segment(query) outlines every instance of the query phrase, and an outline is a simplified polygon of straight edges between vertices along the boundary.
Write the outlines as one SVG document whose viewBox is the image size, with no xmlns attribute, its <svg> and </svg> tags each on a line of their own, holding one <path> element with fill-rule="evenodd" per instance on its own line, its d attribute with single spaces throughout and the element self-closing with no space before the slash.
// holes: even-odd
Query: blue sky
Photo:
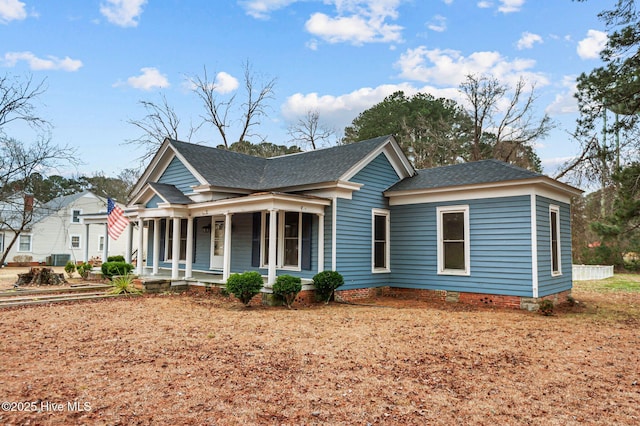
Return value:
<svg viewBox="0 0 640 426">
<path fill-rule="evenodd" d="M 461 101 L 457 87 L 468 73 L 487 73 L 512 86 L 521 76 L 537 86 L 536 114 L 549 113 L 559 127 L 536 147 L 546 172 L 552 175 L 559 163 L 578 153 L 578 146 L 566 133 L 574 130 L 577 106 L 573 97 L 576 76 L 601 64 L 597 56 L 607 39 L 597 14 L 613 2 L 557 0 L 500 0 L 478 1 L 454 0 L 113 0 L 0 0 L 0 75 L 33 76 L 34 80 L 46 79 L 47 90 L 37 103 L 38 112 L 53 124 L 52 141 L 76 147 L 85 164 L 67 172 L 91 175 L 99 171 L 112 176 L 125 168 L 134 167 L 141 152 L 122 142 L 140 137 L 140 131 L 127 122 L 146 116 L 139 100 L 160 102 L 163 94 L 181 118 L 181 133 L 186 140 L 190 123 L 199 124 L 203 108 L 189 88 L 189 78 L 204 72 L 216 77 L 221 101 L 234 94 L 242 98 L 243 63 L 249 62 L 257 79 L 277 80 L 268 115 L 255 130 L 272 143 L 288 144 L 287 127 L 310 110 L 317 110 L 323 123 L 341 132 L 357 115 L 399 89 L 410 95 L 420 91 Z M 214 128 L 204 125 L 190 140 L 214 146 L 222 142 Z M 5 134 L 27 142 L 34 139 L 34 132 L 21 126 L 6 127 Z M 230 136 L 240 134 L 231 128 Z"/>
</svg>

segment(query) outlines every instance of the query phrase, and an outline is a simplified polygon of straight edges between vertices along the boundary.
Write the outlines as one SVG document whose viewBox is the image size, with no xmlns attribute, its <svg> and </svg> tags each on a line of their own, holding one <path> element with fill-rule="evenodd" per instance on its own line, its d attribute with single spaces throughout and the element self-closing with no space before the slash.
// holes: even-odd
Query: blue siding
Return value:
<svg viewBox="0 0 640 426">
<path fill-rule="evenodd" d="M 211 241 L 211 233 L 214 231 L 205 232 L 203 228 L 206 226 L 211 226 L 211 217 L 196 217 L 194 220 L 194 252 L 195 258 L 192 265 L 192 270 L 205 271 L 209 271 L 210 265 Z"/>
<path fill-rule="evenodd" d="M 530 196 L 522 196 L 448 202 L 395 206 L 391 207 L 391 253 L 392 285 L 398 287 L 523 296 L 532 296 L 531 229 L 531 213 Z M 470 247 L 470 264 L 471 272 L 469 276 L 437 275 L 437 250 L 436 207 L 449 205 L 469 205 Z"/>
<path fill-rule="evenodd" d="M 352 178 L 352 182 L 364 184 L 359 191 L 354 191 L 352 199 L 337 199 L 337 271 L 341 273 L 345 280 L 344 290 L 389 285 L 390 273 L 372 273 L 372 208 L 389 209 L 388 200 L 381 194 L 400 179 L 385 155 L 380 154 Z M 395 244 L 392 239 L 391 245 Z"/>
<path fill-rule="evenodd" d="M 159 183 L 170 184 L 176 186 L 181 191 L 186 194 L 192 192 L 192 186 L 199 185 L 199 181 L 195 178 L 182 162 L 175 156 L 158 180 Z"/>
<path fill-rule="evenodd" d="M 571 243 L 570 216 L 570 205 L 543 197 L 538 196 L 536 200 L 537 228 L 538 276 L 539 274 L 539 297 L 564 291 L 572 288 L 572 264 Z M 560 208 L 560 227 L 561 269 L 562 274 L 558 276 L 552 276 L 550 230 L 550 221 L 549 206 L 553 204 Z"/>
<path fill-rule="evenodd" d="M 159 203 L 163 203 L 164 201 L 162 198 L 157 195 L 154 195 L 145 206 L 147 208 L 157 208 Z"/>
</svg>

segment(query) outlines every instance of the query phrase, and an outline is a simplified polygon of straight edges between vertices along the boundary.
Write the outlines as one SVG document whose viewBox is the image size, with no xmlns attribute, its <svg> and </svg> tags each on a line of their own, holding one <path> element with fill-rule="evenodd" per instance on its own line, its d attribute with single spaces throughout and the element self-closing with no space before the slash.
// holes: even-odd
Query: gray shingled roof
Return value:
<svg viewBox="0 0 640 426">
<path fill-rule="evenodd" d="M 167 202 L 171 204 L 190 204 L 194 202 L 191 199 L 185 195 L 176 187 L 174 185 L 158 183 L 149 183 L 150 187 L 160 194 L 161 197 Z"/>
<path fill-rule="evenodd" d="M 171 140 L 171 144 L 208 183 L 214 186 L 262 191 L 315 183 L 336 181 L 370 153 L 388 141 L 391 136 L 384 136 L 356 143 L 266 159 L 220 149 Z"/>
<path fill-rule="evenodd" d="M 498 160 L 491 159 L 479 161 L 419 170 L 415 176 L 402 180 L 388 189 L 388 192 L 425 189 L 431 189 L 456 186 L 489 183 L 536 178 L 544 175 L 521 168 Z"/>
</svg>

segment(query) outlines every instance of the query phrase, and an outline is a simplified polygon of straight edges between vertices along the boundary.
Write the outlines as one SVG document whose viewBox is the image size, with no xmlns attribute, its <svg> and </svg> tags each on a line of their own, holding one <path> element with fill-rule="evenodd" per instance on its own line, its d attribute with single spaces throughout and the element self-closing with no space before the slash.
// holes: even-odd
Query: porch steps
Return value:
<svg viewBox="0 0 640 426">
<path fill-rule="evenodd" d="M 47 289 L 16 289 L 0 291 L 0 309 L 5 308 L 34 305 L 58 303 L 64 302 L 101 299 L 125 296 L 127 295 L 116 295 L 107 293 L 111 286 L 99 284 L 95 285 Z"/>
</svg>

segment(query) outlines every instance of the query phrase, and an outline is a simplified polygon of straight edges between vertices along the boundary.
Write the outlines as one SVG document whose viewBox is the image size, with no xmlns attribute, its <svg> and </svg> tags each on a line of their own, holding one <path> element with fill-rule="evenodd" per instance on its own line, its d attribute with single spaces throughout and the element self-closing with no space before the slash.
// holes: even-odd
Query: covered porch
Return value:
<svg viewBox="0 0 640 426">
<path fill-rule="evenodd" d="M 146 265 L 138 261 L 136 268 L 137 275 L 146 281 L 167 279 L 174 285 L 223 285 L 231 273 L 257 269 L 265 278 L 266 288 L 273 286 L 279 271 L 301 277 L 308 284 L 312 275 L 325 269 L 325 209 L 331 205 L 331 200 L 319 197 L 268 192 L 202 202 L 184 201 L 178 203 L 160 202 L 135 205 L 126 211 L 127 216 L 142 230 L 137 236 L 141 246 L 144 240 L 148 240 Z"/>
</svg>

